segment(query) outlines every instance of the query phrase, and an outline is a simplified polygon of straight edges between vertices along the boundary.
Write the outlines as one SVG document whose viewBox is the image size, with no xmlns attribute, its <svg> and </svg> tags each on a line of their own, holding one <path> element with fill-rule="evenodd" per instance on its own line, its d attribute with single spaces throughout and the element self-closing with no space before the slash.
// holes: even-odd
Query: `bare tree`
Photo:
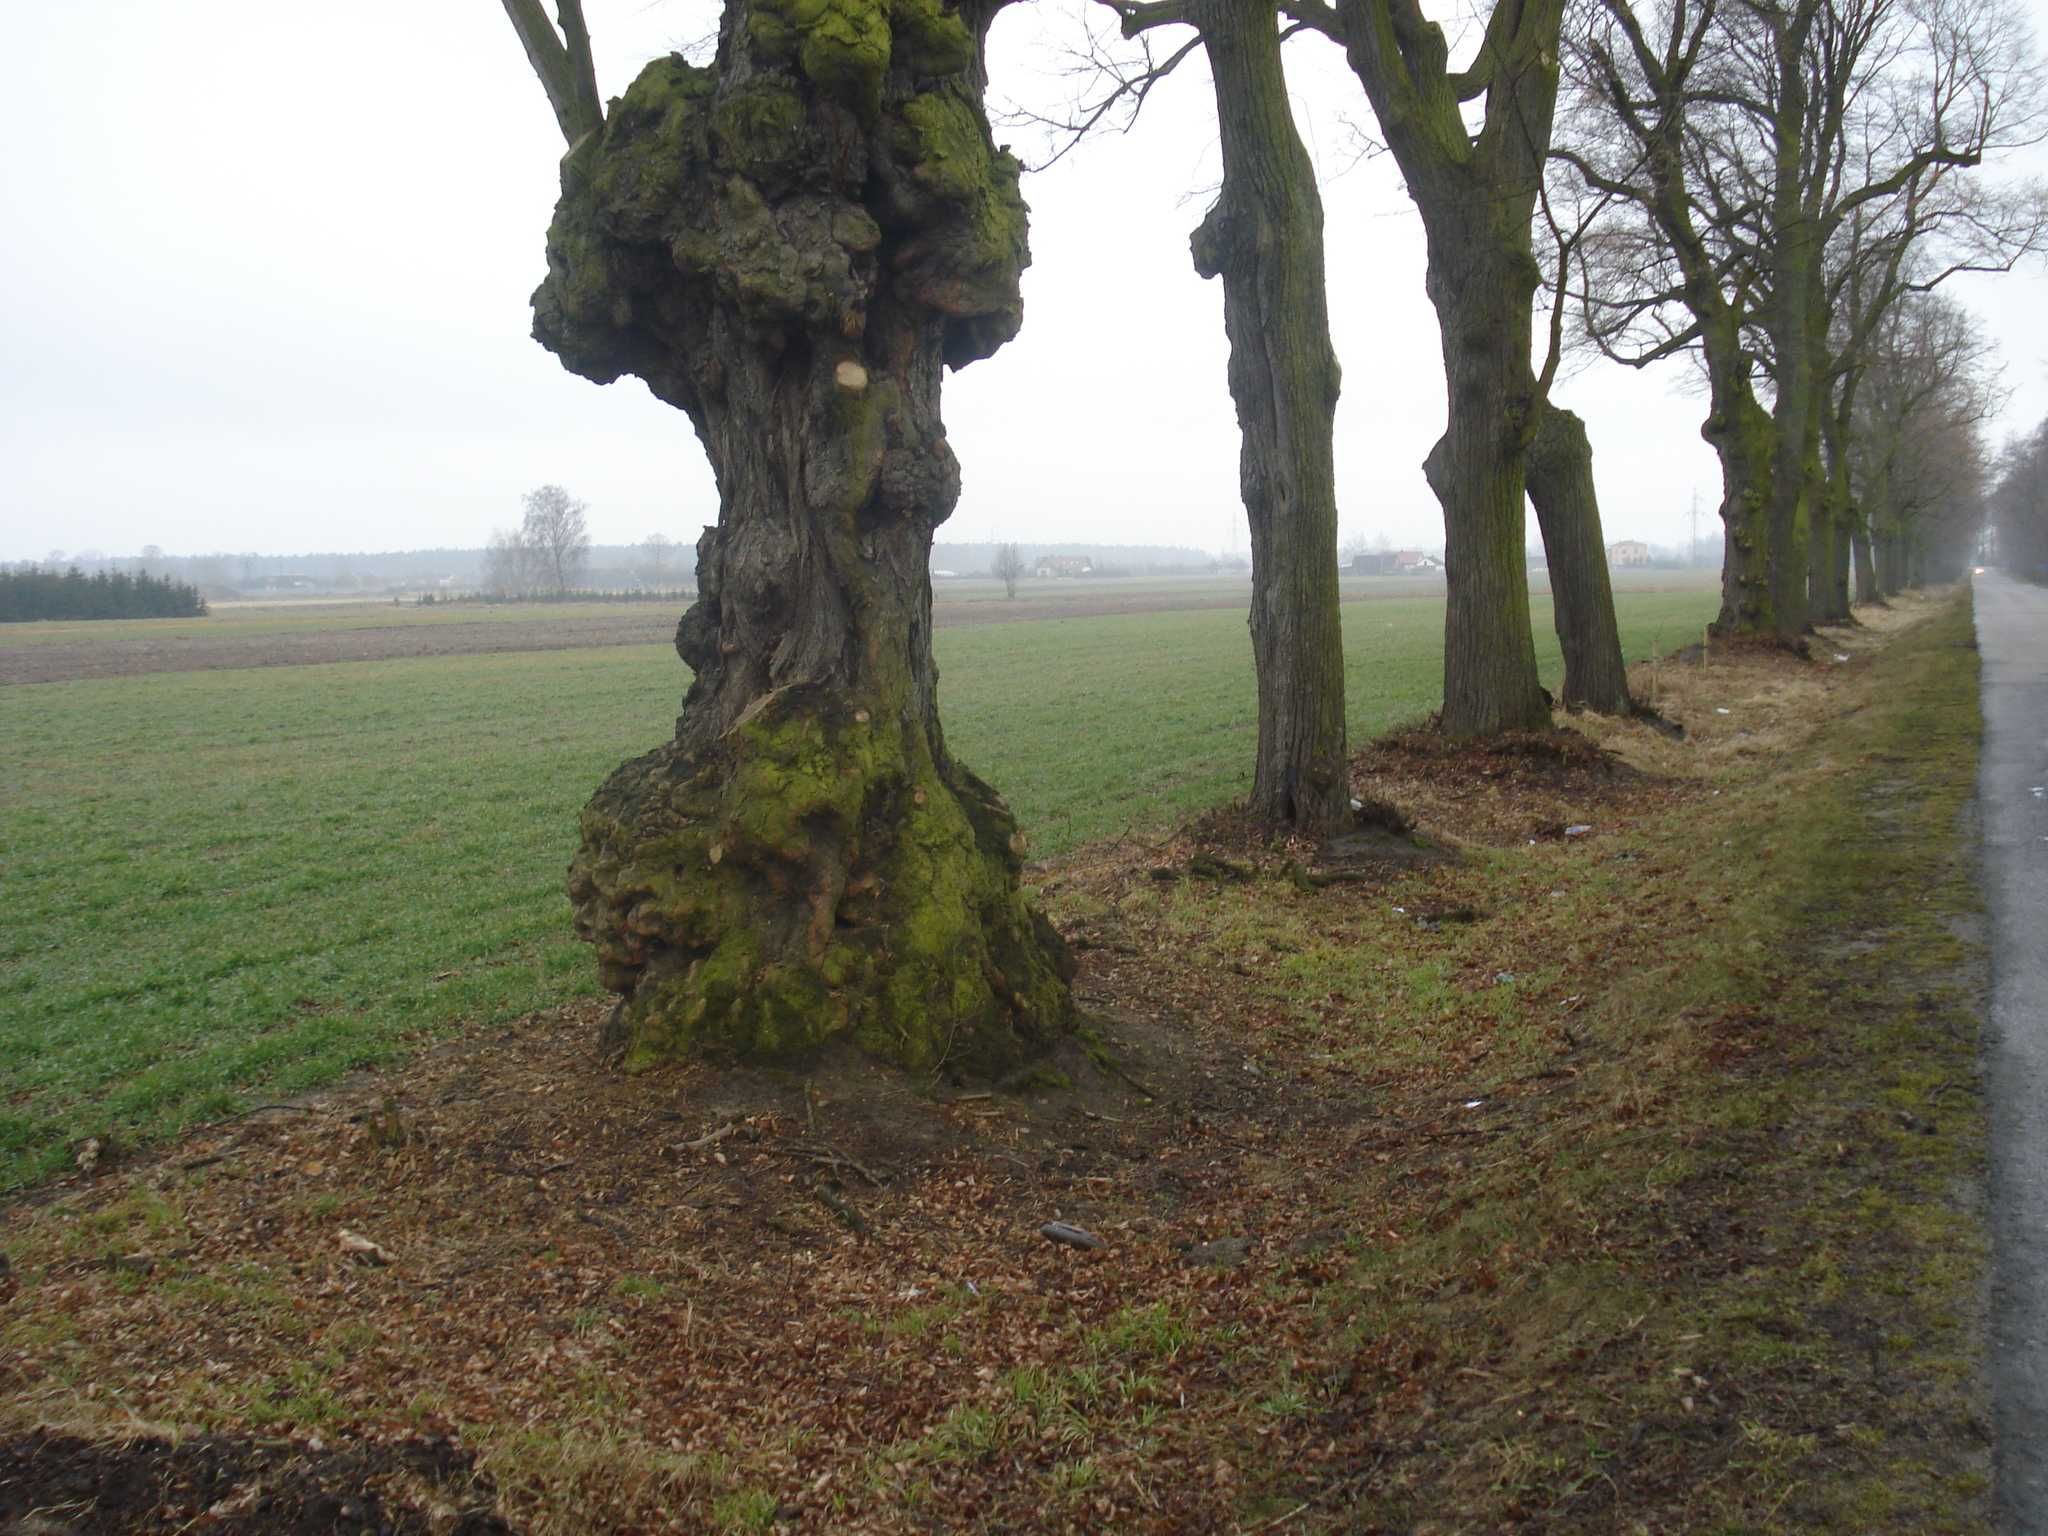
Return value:
<svg viewBox="0 0 2048 1536">
<path fill-rule="evenodd" d="M 1018 544 L 1005 542 L 998 545 L 991 566 L 991 574 L 1004 583 L 1006 599 L 1013 600 L 1016 595 L 1018 584 L 1025 572 L 1025 562 Z"/>
<path fill-rule="evenodd" d="M 496 529 L 491 533 L 485 548 L 481 579 L 484 591 L 492 596 L 508 598 L 529 596 L 538 589 L 540 572 L 533 548 L 529 545 L 521 529 Z"/>
<path fill-rule="evenodd" d="M 1959 548 L 1972 542 L 1981 519 L 1987 464 L 1979 432 L 2004 402 L 1990 343 L 1968 312 L 1938 295 L 1915 295 L 1891 310 L 1870 344 L 1853 443 L 1855 483 L 1869 519 L 1878 593 L 1889 596 L 1909 586 L 1957 575 Z"/>
<path fill-rule="evenodd" d="M 1822 616 L 1833 612 L 1831 572 L 1841 543 L 1824 467 L 1824 441 L 1847 363 L 1828 344 L 1852 228 L 1877 231 L 1904 222 L 1926 240 L 1938 229 L 1982 254 L 1925 262 L 1936 271 L 2007 262 L 2038 240 L 2038 219 L 2014 247 L 1961 175 L 2011 139 L 2033 133 L 2040 109 L 2033 65 L 2013 48 L 2011 13 L 1997 0 L 1672 0 L 1600 0 L 1571 54 L 1579 128 L 1560 155 L 1619 215 L 1579 248 L 1578 292 L 1589 333 L 1609 355 L 1638 366 L 1694 351 L 1706 378 L 1710 410 L 1702 431 L 1721 459 L 1726 550 L 1720 632 L 1794 637 L 1808 622 L 1810 585 L 1823 591 Z"/>
<path fill-rule="evenodd" d="M 601 980 L 623 998 L 607 1034 L 631 1065 L 705 1052 L 791 1060 L 839 1039 L 920 1072 L 997 1072 L 1046 1047 L 1074 1021 L 1064 947 L 1021 890 L 1023 841 L 1003 800 L 948 753 L 937 713 L 928 573 L 933 532 L 957 504 L 960 470 L 941 424 L 941 371 L 985 359 L 1018 331 L 1027 241 L 1018 161 L 993 143 L 984 112 L 983 40 L 1002 0 L 829 10 L 725 0 L 715 61 L 702 68 L 675 54 L 650 62 L 608 109 L 600 108 L 579 0 L 561 0 L 559 34 L 535 0 L 504 0 L 569 144 L 534 312 L 534 333 L 570 370 L 602 383 L 632 373 L 688 417 L 711 457 L 722 502 L 697 551 L 698 598 L 679 623 L 676 647 L 693 674 L 672 739 L 614 772 L 586 807 L 568 885 L 579 932 L 598 947 Z"/>
<path fill-rule="evenodd" d="M 558 485 L 548 483 L 528 493 L 524 499 L 524 515 L 521 531 L 523 541 L 537 562 L 548 590 L 558 594 L 566 593 L 579 580 L 588 555 L 590 540 L 587 528 L 587 505 Z"/>
<path fill-rule="evenodd" d="M 657 531 L 648 535 L 641 544 L 646 553 L 650 585 L 658 590 L 662 589 L 668 562 L 677 546 L 676 541 L 663 533 Z"/>
<path fill-rule="evenodd" d="M 2000 457 L 1997 482 L 1990 496 L 1996 526 L 1998 559 L 2007 570 L 2033 580 L 2048 580 L 2048 420 L 2006 445 Z"/>
</svg>

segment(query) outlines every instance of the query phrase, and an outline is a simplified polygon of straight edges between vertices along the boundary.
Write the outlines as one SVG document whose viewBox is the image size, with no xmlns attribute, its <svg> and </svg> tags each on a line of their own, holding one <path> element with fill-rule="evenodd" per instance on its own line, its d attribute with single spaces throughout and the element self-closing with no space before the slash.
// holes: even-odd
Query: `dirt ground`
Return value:
<svg viewBox="0 0 2048 1536">
<path fill-rule="evenodd" d="M 1414 833 L 1367 827 L 1335 854 L 1260 845 L 1220 815 L 1161 842 L 1095 848 L 1038 874 L 1078 959 L 1087 1031 L 1047 1068 L 997 1088 L 915 1084 L 851 1058 L 796 1075 L 697 1066 L 625 1078 L 594 1061 L 595 1005 L 479 1032 L 327 1094 L 250 1113 L 144 1157 L 95 1147 L 90 1168 L 0 1212 L 0 1314 L 15 1352 L 0 1362 L 0 1531 L 1120 1531 L 1669 1529 L 1700 1483 L 1742 1478 L 1740 1454 L 1785 1390 L 1772 1372 L 1709 1384 L 1649 1350 L 1647 1330 L 1590 1302 L 1523 1335 L 1492 1311 L 1551 1265 L 1611 1265 L 1618 1296 L 1682 1287 L 1776 1252 L 1712 1196 L 1579 1196 L 1542 1235 L 1478 1244 L 1413 1301 L 1465 1309 L 1477 1334 L 1365 1328 L 1379 1266 L 1455 1224 L 1472 1187 L 1595 1141 L 1657 1135 L 1658 1076 L 1687 1066 L 1590 1026 L 1607 990 L 1657 964 L 1658 911 L 1547 912 L 1570 881 L 1637 879 L 1645 856 L 1602 849 L 1705 808 L 1714 790 L 1696 765 L 1776 752 L 1833 709 L 1827 668 L 1768 657 L 1667 681 L 1698 731 L 1684 744 L 1633 724 L 1468 753 L 1410 734 L 1362 750 L 1358 784 L 1415 819 Z M 1396 922 L 1405 947 L 1387 965 L 1434 965 L 1446 997 L 1522 978 L 1514 1019 L 1409 1053 L 1332 1050 L 1332 1028 L 1371 1029 L 1339 990 L 1292 1007 L 1272 985 L 1294 959 L 1229 906 L 1233 891 L 1338 934 Z M 1701 1018 L 1697 1058 L 1746 1073 L 1770 1052 L 1755 1018 Z M 1532 1438 L 1563 1461 L 1600 1438 L 1597 1474 L 1543 1483 L 1504 1450 Z M 1649 1380 L 1660 1410 L 1619 1440 L 1598 1407 Z M 1500 859 L 1533 843 L 1555 847 L 1506 877 Z M 1653 889 L 1695 925 L 1681 884 Z M 1368 1494 L 1410 1514 L 1362 1516 Z"/>
<path fill-rule="evenodd" d="M 306 611 L 304 630 L 241 635 L 225 625 L 218 635 L 153 636 L 115 623 L 83 640 L 0 647 L 0 686 L 156 673 L 673 643 L 677 612 L 664 604 L 645 604 L 616 611 L 527 619 L 511 608 L 484 621 L 465 623 L 396 622 L 380 627 L 323 627 L 320 612 Z M 1013 602 L 936 600 L 933 612 L 934 627 L 1244 607 L 1245 594 L 1204 589 L 1106 588 L 1102 592 L 1020 599 Z M 358 618 L 367 608 L 360 604 L 325 609 Z"/>
</svg>

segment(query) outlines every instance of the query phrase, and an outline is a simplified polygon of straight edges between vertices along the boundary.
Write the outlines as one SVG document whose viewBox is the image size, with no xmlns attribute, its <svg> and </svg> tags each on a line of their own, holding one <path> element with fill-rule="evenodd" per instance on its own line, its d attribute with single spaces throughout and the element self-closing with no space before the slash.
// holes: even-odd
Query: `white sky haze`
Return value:
<svg viewBox="0 0 2048 1536">
<path fill-rule="evenodd" d="M 14 9 L 0 122 L 9 150 L 0 232 L 0 560 L 61 550 L 290 553 L 471 546 L 517 520 L 524 491 L 554 480 L 588 501 L 597 540 L 630 544 L 657 530 L 687 542 L 716 514 L 712 480 L 688 423 L 630 379 L 603 389 L 566 373 L 527 334 L 562 144 L 497 0 L 437 0 L 385 11 L 241 0 L 191 7 L 150 0 L 74 0 Z M 1026 183 L 1034 252 L 1021 337 L 948 381 L 945 414 L 967 487 L 944 538 L 1244 546 L 1219 285 L 1195 277 L 1186 246 L 1218 172 L 1208 81 L 1197 60 L 1166 84 L 1130 137 L 1102 137 Z M 1333 331 L 1344 374 L 1338 452 L 1344 532 L 1440 546 L 1441 522 L 1418 465 L 1441 428 L 1444 392 L 1417 222 L 1386 158 L 1359 163 L 1345 121 L 1371 117 L 1336 51 L 1310 37 L 1289 46 L 1304 126 L 1323 174 Z M 1557 396 L 1589 421 L 1608 535 L 1682 544 L 1695 491 L 1711 537 L 1718 477 L 1677 371 L 1643 377 L 1602 365 L 1567 379 Z M 1957 289 L 2004 346 L 2012 397 L 2002 432 L 2048 415 L 2048 276 L 2038 269 Z M 708 30 L 702 0 L 587 0 L 604 94 L 617 94 L 644 60 Z M 1058 107 L 1057 51 L 1081 26 L 1077 0 L 1009 8 L 992 41 L 993 96 Z M 1030 130 L 997 129 L 1026 151 Z"/>
</svg>

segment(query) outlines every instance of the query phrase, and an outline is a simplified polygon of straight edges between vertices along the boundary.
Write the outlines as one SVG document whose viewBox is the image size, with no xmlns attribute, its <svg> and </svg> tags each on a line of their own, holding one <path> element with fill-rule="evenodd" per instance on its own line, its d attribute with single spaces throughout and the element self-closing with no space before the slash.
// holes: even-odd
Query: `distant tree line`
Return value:
<svg viewBox="0 0 2048 1536">
<path fill-rule="evenodd" d="M 0 622 L 72 619 L 176 618 L 205 616 L 209 608 L 197 587 L 165 577 L 103 569 L 89 576 L 75 564 L 64 571 L 33 565 L 14 569 L 0 569 Z"/>
<path fill-rule="evenodd" d="M 559 592 L 551 590 L 512 593 L 487 590 L 464 594 L 422 593 L 415 601 L 419 607 L 463 603 L 479 603 L 487 606 L 529 603 L 553 603 L 567 601 L 581 603 L 685 603 L 697 596 L 693 588 L 598 588 L 574 587 Z"/>
<path fill-rule="evenodd" d="M 2048 419 L 2006 447 L 1992 499 L 1999 558 L 2009 572 L 2038 581 L 2048 581 Z"/>
</svg>

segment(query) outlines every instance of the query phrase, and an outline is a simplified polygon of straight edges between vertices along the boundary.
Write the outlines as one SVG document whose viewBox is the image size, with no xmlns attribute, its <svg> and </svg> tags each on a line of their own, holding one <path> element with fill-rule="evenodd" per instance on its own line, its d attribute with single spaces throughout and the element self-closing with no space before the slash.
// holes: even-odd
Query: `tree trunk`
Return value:
<svg viewBox="0 0 2048 1536">
<path fill-rule="evenodd" d="M 1878 591 L 1884 599 L 1898 595 L 1906 587 L 1903 541 L 1895 519 L 1888 513 L 1874 521 L 1872 532 Z"/>
<path fill-rule="evenodd" d="M 1804 41 L 1814 15 L 1814 0 L 1798 0 L 1788 12 L 1767 12 L 1766 25 L 1776 34 L 1773 49 L 1777 78 L 1773 143 L 1776 162 L 1770 190 L 1769 296 L 1764 315 L 1772 343 L 1773 445 L 1767 519 L 1772 630 L 1781 640 L 1802 636 L 1809 624 L 1810 537 L 1816 510 L 1820 442 L 1818 352 L 1826 330 L 1816 333 L 1815 315 L 1820 293 L 1822 237 L 1810 202 L 1804 157 L 1815 152 Z"/>
<path fill-rule="evenodd" d="M 1855 580 L 1855 603 L 1860 604 L 1881 605 L 1884 600 L 1878 581 L 1873 555 L 1869 524 L 1865 515 L 1859 510 L 1851 530 L 1851 549 Z"/>
<path fill-rule="evenodd" d="M 1527 410 L 1531 398 L 1507 394 L 1481 349 L 1447 340 L 1444 351 L 1452 379 L 1450 424 L 1425 461 L 1425 475 L 1445 511 L 1447 600 L 1444 703 L 1439 725 L 1448 736 L 1464 737 L 1549 728 L 1552 720 L 1536 674 L 1526 572 L 1526 472 L 1522 452 L 1501 440 L 1517 409 Z"/>
<path fill-rule="evenodd" d="M 1812 498 L 1806 538 L 1806 566 L 1803 582 L 1809 624 L 1839 623 L 1847 616 L 1832 611 L 1833 563 L 1836 546 L 1833 489 L 1824 483 L 1820 493 Z"/>
<path fill-rule="evenodd" d="M 1447 595 L 1443 731 L 1457 737 L 1549 728 L 1551 715 L 1535 667 L 1525 557 L 1527 454 L 1540 401 L 1530 358 L 1533 295 L 1541 276 L 1531 248 L 1531 223 L 1548 150 L 1558 81 L 1559 4 L 1544 0 L 1496 7 L 1487 25 L 1484 124 L 1475 135 L 1461 110 L 1442 29 L 1425 18 L 1416 0 L 1338 0 L 1346 51 L 1422 217 L 1428 242 L 1426 289 L 1437 313 L 1448 393 L 1448 426 L 1425 460 L 1425 474 L 1445 513 Z"/>
<path fill-rule="evenodd" d="M 1840 394 L 1825 401 L 1821 416 L 1826 472 L 1820 503 L 1822 514 L 1810 545 L 1814 557 L 1810 563 L 1809 592 L 1814 623 L 1853 624 L 1848 583 L 1852 533 L 1859 520 L 1854 498 L 1850 446 L 1858 379 L 1853 372 L 1841 382 Z"/>
<path fill-rule="evenodd" d="M 1852 530 L 1857 520 L 1855 505 L 1852 501 L 1841 504 L 1832 523 L 1832 554 L 1829 562 L 1826 607 L 1831 623 L 1854 623 L 1849 587 Z"/>
<path fill-rule="evenodd" d="M 694 673 L 672 741 L 616 770 L 587 806 L 568 883 L 578 931 L 598 948 L 602 981 L 623 996 L 610 1033 L 632 1067 L 690 1053 L 797 1059 L 839 1037 L 916 1071 L 995 1073 L 1047 1046 L 1072 1020 L 1064 948 L 1020 891 L 1022 841 L 1001 798 L 947 754 L 937 715 L 928 569 L 932 532 L 954 509 L 960 474 L 940 423 L 940 370 L 986 356 L 1017 331 L 1026 243 L 1017 161 L 993 147 L 982 108 L 981 15 L 966 22 L 938 8 L 842 6 L 831 29 L 797 6 L 728 6 L 716 66 L 701 70 L 674 56 L 653 62 L 567 158 L 534 331 L 568 368 L 604 383 L 630 372 L 691 417 L 721 489 L 719 521 L 698 544 L 699 598 L 678 624 L 676 649 Z"/>
<path fill-rule="evenodd" d="M 1228 378 L 1241 429 L 1240 482 L 1251 534 L 1253 591 L 1250 619 L 1258 692 L 1258 739 L 1251 810 L 1260 821 L 1317 835 L 1335 832 L 1349 821 L 1333 447 L 1339 368 L 1329 339 L 1320 199 L 1313 168 L 1295 127 L 1282 68 L 1275 12 L 1269 0 L 1200 0 L 1191 13 L 1206 46 L 1215 87 L 1223 166 L 1221 193 L 1191 240 L 1194 265 L 1202 277 L 1222 277 L 1230 353 Z"/>
<path fill-rule="evenodd" d="M 1807 414 L 1788 397 L 1801 392 L 1781 384 L 1772 423 L 1777 440 L 1773 455 L 1766 525 L 1768 579 L 1771 587 L 1771 632 L 1783 640 L 1794 640 L 1808 628 L 1809 545 L 1813 510 L 1811 466 L 1805 448 Z"/>
<path fill-rule="evenodd" d="M 1722 501 L 1719 509 L 1724 529 L 1722 604 L 1711 633 L 1722 638 L 1777 633 L 1771 576 L 1770 495 L 1773 443 L 1770 419 L 1753 397 L 1745 380 L 1739 388 L 1716 388 L 1713 408 L 1701 434 L 1715 448 L 1722 469 Z M 1710 377 L 1718 371 L 1709 356 Z"/>
<path fill-rule="evenodd" d="M 1564 660 L 1563 702 L 1567 708 L 1589 708 L 1600 713 L 1625 715 L 1633 711 L 1618 631 L 1592 468 L 1592 449 L 1583 421 L 1573 413 L 1546 402 L 1540 409 L 1527 467 L 1527 494 L 1537 513 L 1550 577 L 1554 622 Z"/>
<path fill-rule="evenodd" d="M 1448 389 L 1448 426 L 1423 465 L 1427 479 L 1442 507 L 1445 522 L 1447 598 L 1443 732 L 1461 737 L 1550 728 L 1551 718 L 1535 669 L 1526 562 L 1526 435 L 1536 400 L 1528 353 L 1535 270 L 1533 259 L 1486 240 L 1484 200 L 1475 195 L 1424 219 L 1429 235 L 1428 291 L 1437 310 Z"/>
</svg>

